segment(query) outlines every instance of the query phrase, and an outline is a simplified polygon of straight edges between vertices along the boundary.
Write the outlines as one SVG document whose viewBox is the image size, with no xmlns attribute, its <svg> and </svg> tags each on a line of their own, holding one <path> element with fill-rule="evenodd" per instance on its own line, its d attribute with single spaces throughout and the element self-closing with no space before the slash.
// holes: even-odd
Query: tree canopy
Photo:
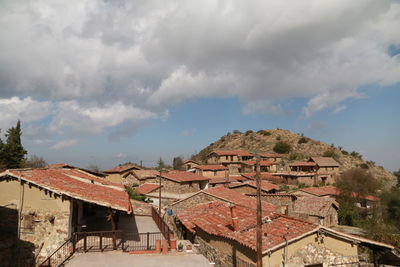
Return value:
<svg viewBox="0 0 400 267">
<path fill-rule="evenodd" d="M 21 142 L 21 136 L 22 134 L 20 121 L 18 121 L 15 127 L 11 127 L 7 131 L 5 135 L 6 139 L 5 143 L 0 137 L 0 168 L 3 169 L 15 168 L 19 168 L 23 167 L 25 160 L 25 156 L 27 152 L 24 148 Z"/>
</svg>

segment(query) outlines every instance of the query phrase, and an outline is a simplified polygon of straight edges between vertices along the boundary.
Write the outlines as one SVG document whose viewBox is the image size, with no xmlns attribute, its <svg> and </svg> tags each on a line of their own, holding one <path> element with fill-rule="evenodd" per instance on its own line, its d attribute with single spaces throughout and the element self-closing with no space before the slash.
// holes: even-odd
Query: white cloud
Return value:
<svg viewBox="0 0 400 267">
<path fill-rule="evenodd" d="M 199 1 L 123 1 L 73 0 L 60 3 L 47 0 L 31 2 L 7 0 L 1 2 L 0 17 L 0 95 L 1 126 L 13 123 L 18 116 L 29 122 L 38 121 L 51 114 L 48 132 L 63 134 L 99 134 L 110 128 L 120 128 L 114 133 L 115 140 L 136 130 L 142 120 L 168 118 L 168 107 L 195 97 L 237 97 L 243 102 L 243 113 L 265 112 L 279 114 L 284 111 L 284 101 L 299 97 L 309 99 L 303 111 L 308 116 L 325 109 L 342 110 L 346 100 L 361 97 L 360 87 L 371 84 L 388 85 L 400 82 L 400 56 L 391 57 L 387 52 L 389 45 L 400 45 L 400 4 L 395 1 L 358 0 L 296 1 L 215 1 L 211 0 Z"/>
<path fill-rule="evenodd" d="M 55 150 L 60 150 L 65 148 L 70 147 L 78 143 L 78 139 L 67 139 L 69 140 L 65 140 L 58 142 L 52 146 L 51 145 L 50 149 Z"/>
</svg>

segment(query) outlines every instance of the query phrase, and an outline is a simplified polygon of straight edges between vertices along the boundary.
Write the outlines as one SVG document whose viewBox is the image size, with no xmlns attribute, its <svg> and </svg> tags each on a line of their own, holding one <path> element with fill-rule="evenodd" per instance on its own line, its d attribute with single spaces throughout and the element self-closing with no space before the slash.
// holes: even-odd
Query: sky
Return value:
<svg viewBox="0 0 400 267">
<path fill-rule="evenodd" d="M 0 4 L 0 127 L 3 132 L 21 119 L 23 131 L 22 141 L 29 154 L 43 157 L 50 163 L 64 162 L 82 167 L 96 165 L 103 169 L 129 161 L 151 166 L 161 157 L 169 164 L 174 156 L 189 157 L 228 132 L 278 128 L 287 129 L 348 150 L 360 152 L 366 160 L 371 160 L 391 171 L 400 169 L 400 106 L 400 2 L 385 0 L 328 0 L 324 1 L 308 0 L 301 1 L 289 0 L 248 1 L 233 0 L 175 1 L 73 0 L 67 1 L 35 0 L 3 0 Z"/>
</svg>

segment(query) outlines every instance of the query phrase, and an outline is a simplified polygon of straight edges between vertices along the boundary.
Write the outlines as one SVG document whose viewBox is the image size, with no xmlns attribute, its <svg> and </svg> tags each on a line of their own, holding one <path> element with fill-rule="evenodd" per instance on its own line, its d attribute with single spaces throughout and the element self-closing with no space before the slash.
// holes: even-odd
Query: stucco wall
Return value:
<svg viewBox="0 0 400 267">
<path fill-rule="evenodd" d="M 16 210 L 21 208 L 21 231 L 20 239 L 32 243 L 35 247 L 33 253 L 39 255 L 39 261 L 50 255 L 56 249 L 68 238 L 69 230 L 69 220 L 71 204 L 70 200 L 64 199 L 48 191 L 43 190 L 33 185 L 29 185 L 25 183 L 21 186 L 17 179 L 3 180 L 0 183 L 0 206 L 8 206 L 13 203 Z M 20 195 L 23 200 L 21 206 L 20 201 Z M 22 196 L 19 190 L 23 190 Z"/>
<path fill-rule="evenodd" d="M 123 178 L 120 174 L 109 174 L 104 178 L 107 180 L 111 182 L 122 184 Z"/>
</svg>

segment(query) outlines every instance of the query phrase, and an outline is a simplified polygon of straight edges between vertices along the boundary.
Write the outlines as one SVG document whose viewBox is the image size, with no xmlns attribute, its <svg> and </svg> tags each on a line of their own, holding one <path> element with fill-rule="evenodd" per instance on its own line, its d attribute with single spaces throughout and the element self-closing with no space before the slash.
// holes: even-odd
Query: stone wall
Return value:
<svg viewBox="0 0 400 267">
<path fill-rule="evenodd" d="M 200 193 L 185 199 L 175 204 L 170 206 L 170 207 L 173 211 L 173 214 L 175 214 L 182 210 L 195 206 L 199 204 L 213 201 L 217 200 L 221 200 L 220 199 L 202 192 Z"/>
<path fill-rule="evenodd" d="M 162 181 L 163 190 L 164 192 L 175 193 L 193 193 L 201 190 L 200 187 L 200 182 L 196 181 L 192 182 L 186 182 L 180 183 L 169 180 L 164 178 Z"/>
<path fill-rule="evenodd" d="M 302 266 L 310 264 L 315 264 L 322 263 L 326 266 L 352 266 L 348 263 L 358 262 L 358 256 L 344 256 L 334 252 L 327 248 L 323 246 L 317 246 L 311 243 L 303 248 L 298 250 L 293 256 L 289 258 L 288 263 L 288 267 Z"/>
<path fill-rule="evenodd" d="M 141 201 L 130 199 L 133 209 L 133 214 L 138 215 L 152 216 L 151 215 L 151 207 L 152 205 L 148 203 Z"/>
</svg>

